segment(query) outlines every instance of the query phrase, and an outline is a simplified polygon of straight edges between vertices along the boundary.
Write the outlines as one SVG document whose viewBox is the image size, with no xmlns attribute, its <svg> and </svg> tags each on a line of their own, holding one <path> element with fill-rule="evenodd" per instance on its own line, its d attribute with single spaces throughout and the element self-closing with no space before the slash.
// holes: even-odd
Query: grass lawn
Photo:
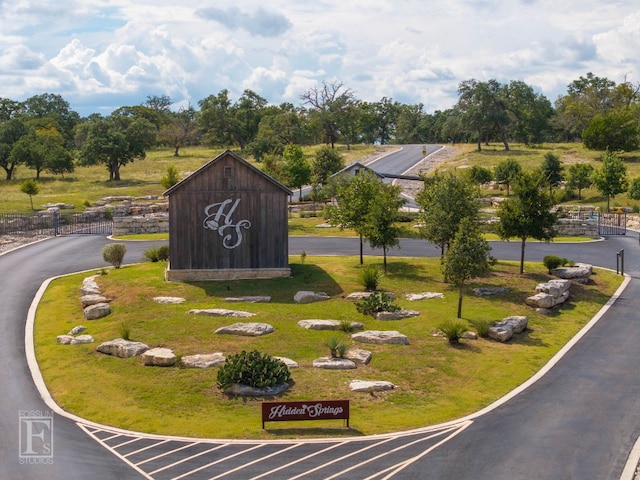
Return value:
<svg viewBox="0 0 640 480">
<path fill-rule="evenodd" d="M 288 279 L 194 283 L 168 283 L 163 280 L 164 263 L 146 263 L 110 270 L 96 278 L 105 295 L 112 297 L 112 315 L 90 322 L 83 318 L 78 291 L 86 272 L 52 281 L 38 308 L 34 333 L 37 359 L 50 392 L 62 408 L 96 422 L 146 432 L 199 437 L 256 439 L 374 434 L 418 427 L 450 420 L 477 411 L 519 385 L 541 368 L 608 300 L 622 280 L 612 272 L 597 269 L 589 285 L 572 285 L 570 301 L 551 316 L 542 316 L 523 304 L 526 297 L 532 295 L 537 284 L 550 278 L 541 264 L 526 263 L 526 275 L 518 275 L 518 262 L 498 262 L 488 277 L 469 283 L 463 305 L 463 321 L 498 320 L 510 315 L 528 315 L 529 329 L 505 344 L 484 339 L 463 341 L 457 348 L 433 334 L 444 320 L 456 318 L 457 294 L 450 285 L 443 283 L 438 259 L 392 258 L 380 288 L 396 293 L 400 307 L 421 311 L 419 317 L 385 322 L 361 315 L 343 296 L 362 289 L 357 277 L 362 268 L 355 257 L 308 257 L 302 265 L 299 258 L 291 258 L 293 276 Z M 95 352 L 99 343 L 119 337 L 122 324 L 130 327 L 132 340 L 171 348 L 179 355 L 220 352 L 227 355 L 250 349 L 294 359 L 301 367 L 292 371 L 293 385 L 281 398 L 288 400 L 350 399 L 352 430 L 343 429 L 338 422 L 280 423 L 266 431 L 261 429 L 260 410 L 261 399 L 228 397 L 216 387 L 216 369 L 194 369 L 145 367 L 139 358 L 119 359 Z M 330 354 L 324 343 L 333 336 L 352 344 L 349 333 L 305 330 L 297 325 L 298 320 L 311 318 L 362 321 L 366 330 L 397 330 L 409 337 L 410 345 L 353 345 L 373 352 L 372 362 L 355 370 L 333 371 L 312 368 L 313 360 Z M 258 313 L 250 320 L 274 325 L 275 333 L 260 337 L 216 335 L 214 330 L 237 320 L 186 314 L 190 308 L 235 308 Z M 398 387 L 392 391 L 373 394 L 351 393 L 348 386 L 352 379 L 388 380 Z M 70 346 L 56 344 L 55 337 L 82 323 L 96 340 L 94 344 Z M 294 304 L 292 298 L 297 290 L 325 291 L 332 297 L 329 301 L 303 305 Z M 224 296 L 271 295 L 269 304 L 232 304 L 224 302 Z M 508 286 L 509 293 L 493 297 L 475 297 L 469 291 L 474 286 Z M 443 292 L 445 298 L 411 302 L 404 299 L 404 293 Z M 159 305 L 151 297 L 163 295 L 180 296 L 188 300 L 183 305 Z M 369 263 L 381 264 L 381 258 L 370 258 Z"/>
</svg>

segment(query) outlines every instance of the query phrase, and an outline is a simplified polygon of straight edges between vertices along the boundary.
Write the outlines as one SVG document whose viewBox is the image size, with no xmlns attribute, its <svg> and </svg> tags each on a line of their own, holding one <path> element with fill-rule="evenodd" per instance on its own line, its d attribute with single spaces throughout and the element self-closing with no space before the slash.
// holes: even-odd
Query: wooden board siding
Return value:
<svg viewBox="0 0 640 480">
<path fill-rule="evenodd" d="M 232 154 L 224 154 L 187 179 L 177 188 L 169 191 L 170 270 L 267 269 L 277 269 L 288 268 L 288 245 L 287 202 L 288 190 Z M 238 245 L 233 248 L 225 248 L 222 236 L 216 231 L 205 227 L 205 208 L 227 201 L 224 205 L 211 207 L 210 214 L 222 211 L 218 218 L 220 225 L 230 224 L 222 229 L 224 236 L 229 235 L 227 245 Z M 247 221 L 251 224 L 249 228 L 242 227 Z M 239 242 L 238 231 L 242 237 Z M 214 220 L 214 214 L 209 219 Z"/>
</svg>

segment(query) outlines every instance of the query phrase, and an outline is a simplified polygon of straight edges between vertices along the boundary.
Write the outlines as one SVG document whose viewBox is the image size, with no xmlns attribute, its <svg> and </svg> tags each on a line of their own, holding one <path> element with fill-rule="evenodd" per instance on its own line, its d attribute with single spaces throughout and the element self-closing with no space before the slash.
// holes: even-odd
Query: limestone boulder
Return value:
<svg viewBox="0 0 640 480">
<path fill-rule="evenodd" d="M 299 364 L 295 361 L 287 357 L 278 356 L 274 356 L 273 358 L 281 361 L 290 369 L 295 368 L 299 368 Z"/>
<path fill-rule="evenodd" d="M 220 352 L 208 354 L 198 354 L 183 356 L 180 361 L 180 366 L 184 368 L 208 368 L 222 364 L 226 361 L 226 357 Z"/>
<path fill-rule="evenodd" d="M 593 271 L 592 265 L 584 263 L 577 263 L 572 266 L 563 267 L 552 270 L 552 274 L 562 279 L 568 279 L 572 280 L 579 279 L 589 279 Z"/>
<path fill-rule="evenodd" d="M 111 299 L 99 294 L 91 294 L 87 295 L 80 296 L 80 300 L 83 308 L 93 305 L 101 303 L 110 303 Z"/>
<path fill-rule="evenodd" d="M 355 348 L 350 348 L 345 355 L 345 359 L 346 358 L 355 362 L 358 364 L 367 365 L 370 363 L 372 356 L 372 352 L 363 349 Z"/>
<path fill-rule="evenodd" d="M 411 301 L 418 301 L 427 299 L 440 298 L 444 298 L 444 293 L 428 292 L 423 292 L 421 293 L 409 293 L 405 295 L 405 299 Z"/>
<path fill-rule="evenodd" d="M 387 321 L 388 320 L 398 320 L 413 317 L 420 315 L 420 311 L 410 310 L 397 310 L 399 311 L 390 312 L 384 311 L 375 313 L 374 316 L 377 320 Z"/>
<path fill-rule="evenodd" d="M 361 301 L 371 296 L 375 292 L 367 291 L 363 291 L 359 292 L 353 292 L 349 294 L 345 297 L 346 300 L 355 301 Z M 384 292 L 388 297 L 392 301 L 396 299 L 396 295 L 391 292 Z"/>
<path fill-rule="evenodd" d="M 324 292 L 302 291 L 298 291 L 294 296 L 294 302 L 300 304 L 304 304 L 317 302 L 329 300 L 331 297 Z"/>
<path fill-rule="evenodd" d="M 246 318 L 255 316 L 257 314 L 253 313 L 244 311 L 216 308 L 211 309 L 195 309 L 189 310 L 188 314 L 194 314 L 210 316 L 226 317 L 239 318 Z"/>
<path fill-rule="evenodd" d="M 56 343 L 63 345 L 69 345 L 74 340 L 74 336 L 72 335 L 58 335 L 56 339 Z"/>
<path fill-rule="evenodd" d="M 301 327 L 312 330 L 338 330 L 342 328 L 342 322 L 335 320 L 311 319 L 307 319 L 298 321 L 298 325 Z M 364 327 L 361 322 L 350 322 L 349 326 L 351 330 L 362 330 Z"/>
<path fill-rule="evenodd" d="M 509 289 L 505 287 L 479 287 L 472 290 L 475 295 L 480 296 L 490 296 L 508 293 Z"/>
<path fill-rule="evenodd" d="M 90 320 L 94 320 L 105 317 L 111 313 L 111 306 L 107 303 L 98 303 L 84 308 L 84 315 L 85 319 Z"/>
<path fill-rule="evenodd" d="M 339 370 L 356 369 L 357 367 L 354 361 L 346 358 L 323 357 L 313 361 L 313 367 L 315 368 L 335 370 Z"/>
<path fill-rule="evenodd" d="M 386 391 L 395 389 L 395 385 L 391 382 L 385 381 L 359 380 L 352 380 L 350 383 L 350 390 L 354 392 L 362 392 L 369 393 L 382 391 Z"/>
<path fill-rule="evenodd" d="M 90 335 L 85 334 L 83 335 L 79 335 L 73 338 L 71 342 L 72 345 L 81 344 L 93 343 L 94 341 L 93 337 Z"/>
<path fill-rule="evenodd" d="M 489 327 L 488 332 L 488 337 L 494 340 L 501 342 L 506 342 L 513 337 L 513 329 L 510 325 L 506 324 L 504 325 L 496 325 Z"/>
<path fill-rule="evenodd" d="M 214 332 L 217 334 L 228 334 L 244 336 L 259 336 L 269 334 L 275 331 L 274 327 L 267 323 L 251 322 L 241 322 L 219 328 Z"/>
<path fill-rule="evenodd" d="M 82 325 L 79 325 L 73 328 L 69 331 L 69 335 L 73 335 L 74 336 L 79 334 L 83 332 L 87 329 L 87 327 Z"/>
<path fill-rule="evenodd" d="M 367 331 L 359 332 L 352 334 L 351 338 L 355 341 L 362 343 L 373 344 L 387 344 L 408 345 L 409 341 L 407 336 L 396 331 L 379 331 L 369 330 Z"/>
<path fill-rule="evenodd" d="M 101 290 L 96 281 L 97 276 L 96 275 L 88 277 L 83 280 L 82 286 L 80 291 L 82 296 L 87 295 L 93 295 L 91 294 L 99 295 L 101 294 Z"/>
<path fill-rule="evenodd" d="M 150 348 L 145 344 L 140 342 L 130 341 L 119 338 L 113 340 L 101 343 L 96 349 L 99 352 L 121 358 L 127 358 L 134 357 L 143 353 Z"/>
<path fill-rule="evenodd" d="M 502 342 L 506 342 L 512 338 L 514 334 L 520 333 L 526 329 L 528 325 L 528 317 L 524 316 L 510 316 L 488 328 L 488 334 L 489 338 Z"/>
<path fill-rule="evenodd" d="M 177 359 L 176 356 L 171 349 L 160 347 L 149 349 L 142 353 L 141 356 L 143 362 L 146 366 L 150 366 L 169 367 L 175 365 Z"/>
<path fill-rule="evenodd" d="M 540 292 L 547 293 L 555 297 L 559 297 L 569 290 L 571 285 L 571 281 L 566 279 L 552 279 L 547 282 L 538 284 L 536 287 L 536 292 Z"/>
<path fill-rule="evenodd" d="M 153 298 L 153 301 L 160 304 L 181 304 L 185 302 L 186 301 L 185 299 L 181 297 L 167 296 L 159 296 Z"/>
<path fill-rule="evenodd" d="M 240 297 L 227 297 L 223 300 L 226 302 L 237 303 L 267 303 L 271 302 L 271 296 L 242 296 Z"/>
</svg>

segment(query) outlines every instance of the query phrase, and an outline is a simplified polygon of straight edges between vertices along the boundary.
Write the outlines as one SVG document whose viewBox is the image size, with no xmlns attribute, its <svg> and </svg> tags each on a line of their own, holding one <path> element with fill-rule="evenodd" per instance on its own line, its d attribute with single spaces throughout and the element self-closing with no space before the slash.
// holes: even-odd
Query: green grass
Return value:
<svg viewBox="0 0 640 480">
<path fill-rule="evenodd" d="M 152 433 L 219 438 L 264 438 L 374 434 L 434 424 L 472 413 L 507 393 L 540 369 L 605 303 L 622 280 L 611 272 L 596 269 L 593 285 L 574 285 L 569 303 L 551 316 L 541 316 L 523 304 L 526 297 L 533 294 L 536 284 L 549 278 L 543 265 L 527 263 L 525 276 L 517 275 L 518 262 L 499 262 L 489 276 L 468 284 L 467 294 L 473 286 L 508 286 L 510 293 L 495 298 L 466 295 L 463 304 L 463 321 L 469 323 L 501 319 L 512 314 L 529 315 L 529 330 L 505 345 L 484 339 L 463 341 L 455 348 L 444 339 L 431 335 L 441 323 L 456 317 L 457 292 L 442 281 L 438 259 L 392 258 L 380 287 L 395 293 L 401 307 L 419 310 L 421 316 L 387 323 L 358 314 L 354 304 L 342 298 L 350 292 L 362 290 L 357 277 L 362 268 L 355 257 L 307 257 L 302 265 L 299 258 L 291 257 L 293 277 L 287 279 L 193 283 L 168 283 L 163 280 L 163 263 L 147 263 L 110 270 L 97 279 L 105 295 L 113 297 L 111 315 L 96 321 L 84 321 L 78 298 L 78 289 L 87 272 L 58 279 L 51 284 L 38 307 L 35 329 L 36 355 L 46 383 L 56 401 L 66 410 L 96 422 Z M 145 368 L 139 358 L 119 359 L 96 353 L 98 343 L 118 337 L 123 324 L 129 328 L 131 339 L 170 348 L 180 355 L 221 351 L 226 355 L 253 349 L 294 359 L 301 367 L 292 371 L 293 385 L 282 397 L 287 400 L 350 399 L 352 430 L 337 429 L 335 422 L 307 424 L 280 424 L 268 432 L 261 429 L 260 399 L 230 398 L 216 388 L 216 369 Z M 311 331 L 297 326 L 298 320 L 311 318 L 362 321 L 369 330 L 397 330 L 408 336 L 411 345 L 354 345 L 374 352 L 371 363 L 346 372 L 312 369 L 313 359 L 330 354 L 325 342 L 332 336 L 351 345 L 350 335 L 342 331 Z M 215 330 L 236 320 L 185 314 L 190 308 L 235 308 L 258 313 L 250 320 L 273 324 L 274 334 L 253 338 L 214 334 Z M 350 393 L 348 385 L 351 379 L 391 380 L 398 389 L 373 395 Z M 74 346 L 57 345 L 54 338 L 80 324 L 85 324 L 97 343 Z M 298 306 L 291 300 L 297 290 L 326 291 L 332 298 L 326 302 Z M 270 304 L 230 304 L 223 301 L 224 296 L 272 295 Z M 446 298 L 414 302 L 405 301 L 404 293 L 425 291 L 443 292 Z M 159 295 L 182 296 L 188 301 L 181 305 L 158 305 L 150 299 Z M 381 264 L 381 258 L 369 258 L 368 263 Z"/>
</svg>

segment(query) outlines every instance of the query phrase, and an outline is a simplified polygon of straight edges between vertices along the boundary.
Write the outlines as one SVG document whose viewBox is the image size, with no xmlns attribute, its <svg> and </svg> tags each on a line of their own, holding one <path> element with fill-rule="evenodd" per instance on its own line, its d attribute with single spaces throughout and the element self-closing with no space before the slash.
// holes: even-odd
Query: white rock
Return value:
<svg viewBox="0 0 640 480">
<path fill-rule="evenodd" d="M 582 263 L 577 263 L 573 266 L 559 268 L 552 270 L 552 274 L 564 279 L 589 278 L 592 273 L 593 265 Z"/>
<path fill-rule="evenodd" d="M 313 367 L 316 368 L 336 370 L 356 369 L 357 367 L 354 361 L 346 358 L 341 358 L 323 357 L 313 361 Z"/>
<path fill-rule="evenodd" d="M 71 344 L 74 339 L 75 338 L 71 335 L 58 335 L 55 341 L 59 344 L 66 345 Z"/>
<path fill-rule="evenodd" d="M 371 360 L 372 356 L 372 352 L 362 349 L 356 348 L 352 348 L 345 354 L 345 358 L 352 360 L 357 363 L 365 365 L 369 364 Z"/>
<path fill-rule="evenodd" d="M 84 295 L 80 297 L 80 299 L 83 308 L 93 305 L 101 303 L 107 303 L 111 301 L 111 299 L 99 294 L 90 294 L 88 295 Z"/>
<path fill-rule="evenodd" d="M 209 368 L 223 363 L 226 361 L 226 357 L 220 352 L 209 354 L 198 354 L 183 356 L 180 361 L 180 366 L 187 368 Z"/>
<path fill-rule="evenodd" d="M 355 301 L 360 301 L 370 296 L 375 292 L 367 291 L 363 291 L 359 292 L 355 292 L 348 294 L 345 298 L 346 300 Z M 396 295 L 391 292 L 383 292 L 392 301 L 396 299 Z"/>
<path fill-rule="evenodd" d="M 84 309 L 84 313 L 85 319 L 89 320 L 93 320 L 105 317 L 111 313 L 111 309 L 109 303 L 97 303 L 99 304 L 90 305 Z"/>
<path fill-rule="evenodd" d="M 269 324 L 264 323 L 250 322 L 244 323 L 241 322 L 219 328 L 214 332 L 217 334 L 231 334 L 245 336 L 259 336 L 269 334 L 275 331 L 274 327 Z"/>
<path fill-rule="evenodd" d="M 393 312 L 385 312 L 387 311 L 380 312 L 376 312 L 374 316 L 376 319 L 384 321 L 389 320 L 396 320 L 403 319 L 420 315 L 420 311 L 410 310 L 401 310 Z"/>
<path fill-rule="evenodd" d="M 87 327 L 82 325 L 79 325 L 75 327 L 70 330 L 69 335 L 73 335 L 74 336 L 79 334 L 87 329 Z"/>
<path fill-rule="evenodd" d="M 353 340 L 361 343 L 376 344 L 392 344 L 409 345 L 409 340 L 405 335 L 395 331 L 370 331 L 361 332 L 355 333 L 351 336 Z"/>
<path fill-rule="evenodd" d="M 97 275 L 93 275 L 95 276 L 88 277 L 84 279 L 81 289 L 81 295 L 89 295 L 94 294 L 101 295 L 101 290 L 96 281 Z"/>
<path fill-rule="evenodd" d="M 98 352 L 122 358 L 130 358 L 144 353 L 150 347 L 140 342 L 129 341 L 120 338 L 105 342 L 104 342 L 96 348 Z"/>
<path fill-rule="evenodd" d="M 239 297 L 227 297 L 223 300 L 227 302 L 240 303 L 244 302 L 249 303 L 268 303 L 272 300 L 270 296 L 243 296 Z"/>
<path fill-rule="evenodd" d="M 71 342 L 72 345 L 78 344 L 82 344 L 93 343 L 94 341 L 93 337 L 90 335 L 85 335 L 79 335 L 74 338 Z"/>
<path fill-rule="evenodd" d="M 425 292 L 421 293 L 410 293 L 405 295 L 405 298 L 410 301 L 417 301 L 427 299 L 440 298 L 444 298 L 444 294 L 442 293 L 428 292 Z"/>
<path fill-rule="evenodd" d="M 295 368 L 299 368 L 299 367 L 298 363 L 291 359 L 286 357 L 276 356 L 272 358 L 282 361 L 289 369 Z"/>
<path fill-rule="evenodd" d="M 475 295 L 480 296 L 489 296 L 507 293 L 509 289 L 505 287 L 477 287 L 472 290 Z"/>
<path fill-rule="evenodd" d="M 175 365 L 176 361 L 176 356 L 171 349 L 167 348 L 157 347 L 145 351 L 141 356 L 144 364 L 148 366 L 154 366 L 167 367 Z"/>
<path fill-rule="evenodd" d="M 303 291 L 298 291 L 294 296 L 294 302 L 299 304 L 303 304 L 316 302 L 329 300 L 330 296 L 323 292 Z"/>
<path fill-rule="evenodd" d="M 212 316 L 230 317 L 237 318 L 245 318 L 254 316 L 257 314 L 249 312 L 236 310 L 214 308 L 212 309 L 195 309 L 189 310 L 188 314 L 194 314 Z"/>
<path fill-rule="evenodd" d="M 185 299 L 181 297 L 163 296 L 153 297 L 153 301 L 160 304 L 180 304 L 185 302 L 186 300 Z"/>
<path fill-rule="evenodd" d="M 363 392 L 370 393 L 376 391 L 385 391 L 394 389 L 396 387 L 393 383 L 386 381 L 379 381 L 357 380 L 352 380 L 350 383 L 350 390 L 354 392 Z"/>
</svg>

